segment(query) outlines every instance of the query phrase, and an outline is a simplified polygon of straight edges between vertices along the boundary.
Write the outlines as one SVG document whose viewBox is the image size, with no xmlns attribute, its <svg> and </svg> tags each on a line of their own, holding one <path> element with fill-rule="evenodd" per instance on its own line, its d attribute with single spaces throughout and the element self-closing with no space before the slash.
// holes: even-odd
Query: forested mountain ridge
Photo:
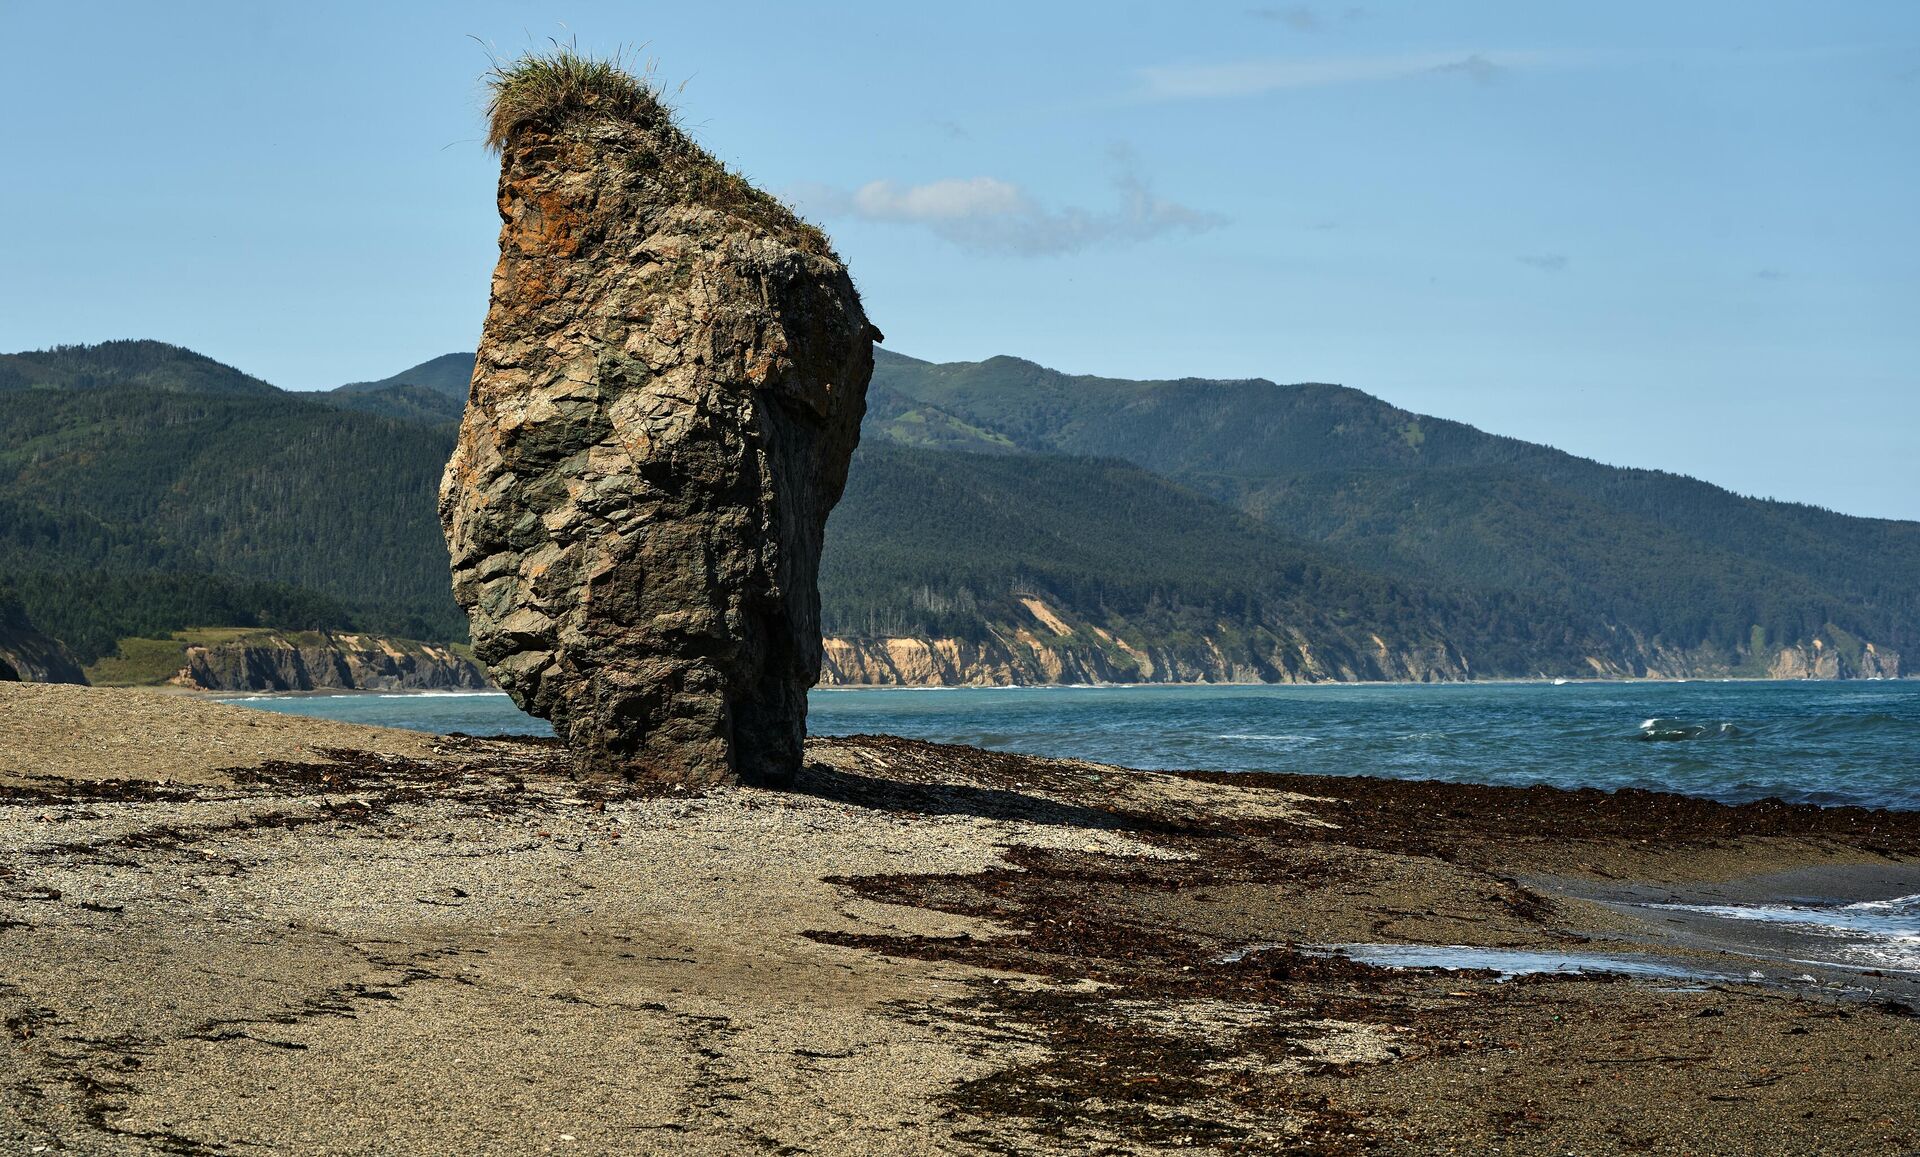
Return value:
<svg viewBox="0 0 1920 1157">
<path fill-rule="evenodd" d="M 275 386 L 185 348 L 151 340 L 119 340 L 90 345 L 66 345 L 44 350 L 0 355 L 0 391 L 23 389 L 104 389 L 130 387 L 180 393 L 266 396 L 282 393 Z"/>
<path fill-rule="evenodd" d="M 1125 382 L 1069 377 L 1011 357 L 941 366 L 889 354 L 881 357 L 847 494 L 828 527 L 822 594 L 830 680 L 899 682 L 1413 678 L 1607 674 L 1893 674 L 1920 618 L 1915 569 L 1898 566 L 1920 528 L 1741 498 L 1679 476 L 1614 468 L 1397 409 L 1352 389 L 1250 382 Z M 0 587 L 12 583 L 35 622 L 91 663 L 122 638 L 200 626 L 356 630 L 457 642 L 465 623 L 451 602 L 434 500 L 473 356 L 449 354 L 385 379 L 318 394 L 288 394 L 197 354 L 150 341 L 0 357 L 14 374 L 0 394 Z"/>
<path fill-rule="evenodd" d="M 851 683 L 875 666 L 911 682 L 992 681 L 1273 681 L 1462 679 L 1480 673 L 1531 674 L 1541 670 L 1629 674 L 1633 657 L 1611 631 L 1569 623 L 1565 613 L 1518 594 L 1464 595 L 1369 574 L 1193 491 L 1118 460 L 935 451 L 876 442 L 862 447 L 829 527 L 822 573 L 823 629 L 841 645 L 829 647 L 829 676 Z M 946 657 L 902 640 L 943 644 Z M 894 641 L 876 648 L 854 640 Z"/>
<path fill-rule="evenodd" d="M 464 401 L 467 396 L 475 362 L 475 354 L 455 352 L 441 355 L 418 364 L 384 379 L 368 382 L 349 383 L 329 392 L 335 394 L 367 393 L 398 386 L 419 387 Z"/>
<path fill-rule="evenodd" d="M 470 353 L 450 353 L 429 360 L 382 380 L 346 384 L 320 395 L 322 399 L 341 408 L 429 423 L 457 423 L 463 413 L 474 364 L 474 355 Z"/>
<path fill-rule="evenodd" d="M 1806 642 L 1832 625 L 1898 650 L 1920 645 L 1920 524 L 1851 517 L 1803 505 L 1742 497 L 1700 481 L 1666 472 L 1611 467 L 1560 451 L 1399 409 L 1357 390 L 1322 384 L 1280 385 L 1266 381 L 1129 381 L 1065 375 L 1014 357 L 939 365 L 891 355 L 878 359 L 875 382 L 1030 452 L 1117 456 L 1213 495 L 1371 571 L 1471 590 L 1521 592 L 1591 613 L 1640 638 L 1647 650 L 1721 652 L 1733 665 L 1751 667 L 1783 643 Z"/>
<path fill-rule="evenodd" d="M 453 439 L 450 428 L 348 413 L 297 395 L 200 394 L 120 386 L 82 389 L 27 389 L 0 394 L 0 583 L 14 585 L 34 621 L 90 662 L 124 635 L 208 625 L 365 629 L 413 638 L 460 639 L 466 623 L 448 594 L 444 551 L 432 498 Z"/>
</svg>

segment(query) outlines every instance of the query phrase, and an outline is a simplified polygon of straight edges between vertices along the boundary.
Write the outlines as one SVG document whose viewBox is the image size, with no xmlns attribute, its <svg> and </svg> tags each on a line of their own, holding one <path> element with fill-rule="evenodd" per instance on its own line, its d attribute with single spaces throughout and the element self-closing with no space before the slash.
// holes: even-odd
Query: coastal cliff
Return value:
<svg viewBox="0 0 1920 1157">
<path fill-rule="evenodd" d="M 1078 684 L 1460 682 L 1478 678 L 1471 657 L 1443 643 L 1401 644 L 1376 636 L 1315 640 L 1224 628 L 1210 636 L 1169 639 L 1079 622 L 1071 613 L 1035 598 L 1031 623 L 997 625 L 986 640 L 906 635 L 867 637 L 831 636 L 824 639 L 820 685 L 843 687 L 1041 686 Z M 17 635 L 0 630 L 0 664 L 30 655 L 28 681 L 92 682 L 103 685 L 170 685 L 201 690 L 257 692 L 329 690 L 485 690 L 493 686 L 466 648 L 365 634 L 202 628 L 165 639 L 122 639 L 119 655 L 83 671 L 50 664 L 45 647 L 59 645 L 36 632 L 40 649 L 22 648 Z M 1731 655 L 1707 649 L 1677 649 L 1633 639 L 1626 655 L 1587 657 L 1587 670 L 1564 674 L 1588 678 L 1716 678 L 1821 679 L 1900 678 L 1900 652 L 1828 631 L 1810 641 Z"/>
<path fill-rule="evenodd" d="M 1685 649 L 1632 635 L 1628 664 L 1603 670 L 1595 660 L 1588 660 L 1602 677 L 1702 678 L 1743 678 L 1785 680 L 1895 679 L 1902 676 L 1902 655 L 1893 647 L 1864 640 L 1830 623 L 1811 637 L 1791 642 L 1768 640 L 1757 628 L 1748 646 L 1732 653 L 1709 644 Z"/>
<path fill-rule="evenodd" d="M 1215 634 L 1173 639 L 1143 637 L 1141 632 L 1083 622 L 1063 607 L 1030 597 L 1022 600 L 1031 621 L 993 626 L 987 639 L 909 635 L 825 638 L 821 684 L 828 686 L 1008 686 L 1111 683 L 1211 683 L 1450 682 L 1477 679 L 1472 656 L 1445 642 L 1397 643 L 1371 633 L 1311 639 L 1296 632 L 1238 631 L 1223 624 Z M 1757 639 L 1747 651 L 1729 652 L 1711 647 L 1683 648 L 1625 633 L 1615 653 L 1585 655 L 1583 670 L 1533 672 L 1539 676 L 1621 679 L 1749 678 L 1792 679 L 1899 678 L 1901 654 L 1831 627 L 1808 641 L 1781 645 Z"/>
<path fill-rule="evenodd" d="M 846 687 L 1032 686 L 1107 683 L 1201 683 L 1458 682 L 1474 679 L 1469 658 L 1443 646 L 1398 647 L 1370 636 L 1361 647 L 1318 647 L 1268 634 L 1138 643 L 1097 626 L 1058 635 L 1023 627 L 997 632 L 985 642 L 949 637 L 829 637 L 824 640 L 820 685 Z M 483 669 L 462 648 L 361 634 L 255 631 L 210 638 L 213 632 L 189 632 L 174 641 L 158 678 L 132 680 L 108 677 L 95 682 L 158 682 L 204 690 L 260 692 L 326 690 L 484 690 L 492 687 Z M 1819 679 L 1900 678 L 1901 654 L 1869 643 L 1843 647 L 1822 637 L 1750 657 L 1648 647 L 1634 663 L 1590 657 L 1588 678 L 1720 678 Z M 46 679 L 45 659 L 29 681 L 86 682 L 87 676 L 74 666 L 61 678 Z M 0 664 L 20 653 L 0 635 Z"/>
<path fill-rule="evenodd" d="M 1384 653 L 1329 667 L 1312 654 L 1278 644 L 1265 652 L 1240 649 L 1231 652 L 1211 640 L 1180 646 L 1152 645 L 1134 648 L 1114 639 L 1111 648 L 1125 648 L 1126 661 L 1117 660 L 1109 647 L 1067 641 L 1049 642 L 1032 638 L 994 639 L 984 644 L 962 639 L 901 637 L 874 639 L 826 638 L 821 686 L 1009 686 L 1100 683 L 1304 683 L 1374 681 L 1445 682 L 1466 680 L 1467 672 L 1451 654 Z"/>
<path fill-rule="evenodd" d="M 61 643 L 37 629 L 17 602 L 6 596 L 0 596 L 0 681 L 86 684 L 87 679 L 81 668 Z"/>
<path fill-rule="evenodd" d="M 994 626 L 985 641 L 948 637 L 830 637 L 825 639 L 821 684 L 832 686 L 891 686 L 1026 685 L 1093 683 L 1302 683 L 1373 681 L 1446 682 L 1472 678 L 1468 661 L 1443 641 L 1399 646 L 1371 633 L 1309 639 L 1295 631 L 1239 630 L 1223 624 L 1214 633 L 1148 640 L 1122 626 L 1087 623 L 1035 596 L 1021 599 L 1031 621 Z"/>
<path fill-rule="evenodd" d="M 482 668 L 463 647 L 360 633 L 315 631 L 283 631 L 248 628 L 201 628 L 177 632 L 164 638 L 121 638 L 114 653 L 90 666 L 85 675 L 99 686 L 173 686 L 198 690 L 254 692 L 333 690 L 483 690 L 491 687 Z"/>
<path fill-rule="evenodd" d="M 171 685 L 222 691 L 395 690 L 483 690 L 491 686 L 479 664 L 451 646 L 361 634 L 322 632 L 257 632 L 229 640 L 186 645 L 183 666 L 168 681 Z"/>
<path fill-rule="evenodd" d="M 1768 668 L 1768 677 L 1778 679 L 1840 679 L 1855 678 L 1886 679 L 1899 678 L 1901 674 L 1901 658 L 1900 653 L 1864 642 L 1853 648 L 1830 646 L 1824 638 L 1816 638 L 1807 644 L 1781 648 L 1774 656 Z"/>
</svg>

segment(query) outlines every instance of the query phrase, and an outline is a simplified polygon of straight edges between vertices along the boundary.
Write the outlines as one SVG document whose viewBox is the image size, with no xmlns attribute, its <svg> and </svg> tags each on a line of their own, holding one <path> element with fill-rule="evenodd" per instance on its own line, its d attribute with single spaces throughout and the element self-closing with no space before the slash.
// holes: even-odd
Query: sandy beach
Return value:
<svg viewBox="0 0 1920 1157">
<path fill-rule="evenodd" d="M 1654 904 L 1758 903 L 1803 892 L 1870 900 L 1920 889 L 1920 815 L 1758 804 L 1735 808 L 1680 797 L 1273 776 L 1172 775 L 872 737 L 813 742 L 797 789 L 650 793 L 569 778 L 560 749 L 545 742 L 435 738 L 138 692 L 2 684 L 0 714 L 0 1151 L 29 1153 L 813 1152 L 1654 1153 L 1904 1153 L 1920 1147 L 1920 997 L 1899 974 L 1788 965 L 1790 930 L 1735 937 L 1711 917 Z M 1680 970 L 1665 978 L 1383 969 L 1317 951 L 1328 944 L 1416 944 L 1612 954 Z"/>
</svg>

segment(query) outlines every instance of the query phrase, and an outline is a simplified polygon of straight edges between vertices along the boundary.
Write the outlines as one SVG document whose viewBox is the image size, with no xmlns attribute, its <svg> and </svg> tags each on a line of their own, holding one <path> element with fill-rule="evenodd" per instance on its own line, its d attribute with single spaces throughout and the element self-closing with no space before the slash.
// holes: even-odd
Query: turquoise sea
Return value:
<svg viewBox="0 0 1920 1157">
<path fill-rule="evenodd" d="M 1142 768 L 1357 774 L 1484 783 L 1671 790 L 1738 802 L 1772 796 L 1794 802 L 1920 809 L 1920 680 L 1857 682 L 1712 682 L 1404 685 L 1184 686 L 815 690 L 809 729 L 816 734 L 883 733 L 1035 754 L 1078 757 Z M 550 734 L 547 724 L 520 713 L 503 694 L 353 694 L 234 697 L 245 706 L 434 732 Z"/>
</svg>

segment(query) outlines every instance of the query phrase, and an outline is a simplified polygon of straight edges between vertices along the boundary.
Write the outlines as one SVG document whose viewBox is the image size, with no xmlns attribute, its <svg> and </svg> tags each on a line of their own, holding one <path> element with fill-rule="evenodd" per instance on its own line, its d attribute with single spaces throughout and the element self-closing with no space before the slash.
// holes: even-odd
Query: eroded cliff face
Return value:
<svg viewBox="0 0 1920 1157">
<path fill-rule="evenodd" d="M 16 603 L 0 602 L 0 681 L 84 684 L 88 681 L 82 669 L 60 642 L 38 630 Z"/>
<path fill-rule="evenodd" d="M 1470 678 L 1466 660 L 1444 644 L 1398 647 L 1374 634 L 1315 642 L 1298 635 L 1264 631 L 1247 636 L 1222 627 L 1220 634 L 1172 644 L 1128 638 L 1124 631 L 1083 622 L 1057 606 L 1034 598 L 1025 600 L 1032 622 L 1001 625 L 985 643 L 951 638 L 827 638 L 824 644 L 822 683 L 839 686 L 926 686 L 1118 683 L 1292 683 L 1378 681 L 1445 682 Z"/>
<path fill-rule="evenodd" d="M 1618 678 L 1669 678 L 1862 679 L 1902 677 L 1901 653 L 1893 648 L 1860 639 L 1831 625 L 1812 638 L 1792 643 L 1757 641 L 1746 649 L 1730 650 L 1712 646 L 1682 647 L 1629 634 L 1620 654 L 1609 658 L 1589 657 L 1588 662 L 1596 676 Z"/>
<path fill-rule="evenodd" d="M 833 686 L 1002 686 L 1109 683 L 1312 683 L 1369 681 L 1438 682 L 1559 675 L 1604 679 L 1749 678 L 1800 679 L 1898 678 L 1902 669 L 1899 652 L 1834 632 L 1802 644 L 1764 648 L 1758 655 L 1705 648 L 1684 649 L 1628 636 L 1618 654 L 1586 657 L 1585 669 L 1572 671 L 1475 671 L 1470 657 L 1444 644 L 1409 645 L 1371 634 L 1310 640 L 1302 635 L 1262 632 L 1247 637 L 1222 626 L 1217 636 L 1175 643 L 1156 642 L 1086 621 L 1059 605 L 1029 597 L 1030 621 L 998 625 L 986 641 L 905 636 L 876 638 L 831 637 L 825 640 L 821 682 Z"/>
<path fill-rule="evenodd" d="M 674 127 L 661 107 L 643 102 L 617 116 L 577 111 L 509 126 L 502 143 L 500 258 L 461 435 L 442 487 L 441 512 L 451 550 L 455 596 L 471 615 L 475 652 L 520 706 L 554 723 L 582 771 L 702 785 L 742 778 L 783 783 L 799 768 L 808 690 L 821 670 L 817 573 L 823 524 L 840 494 L 858 433 L 877 332 L 867 322 L 849 276 L 818 232 L 725 170 Z"/>
<path fill-rule="evenodd" d="M 1371 681 L 1448 682 L 1468 677 L 1450 656 L 1388 655 L 1384 663 L 1365 662 L 1328 668 L 1284 652 L 1230 654 L 1215 644 L 1137 647 L 1135 662 L 1115 662 L 1108 652 L 1096 646 L 1026 640 L 995 640 L 984 645 L 964 640 L 899 637 L 883 639 L 826 638 L 821 683 L 831 686 L 1005 686 L 1112 683 L 1300 683 Z"/>
<path fill-rule="evenodd" d="M 1768 677 L 1779 679 L 1899 678 L 1901 674 L 1901 657 L 1899 653 L 1870 643 L 1860 644 L 1857 649 L 1830 645 L 1825 638 L 1817 638 L 1806 644 L 1780 648 L 1768 667 Z"/>
<path fill-rule="evenodd" d="M 1462 658 L 1444 649 L 1399 649 L 1390 647 L 1361 659 L 1328 664 L 1296 648 L 1229 652 L 1209 642 L 1177 646 L 1121 643 L 1133 661 L 1118 663 L 1106 648 L 1063 640 L 1011 637 L 982 643 L 952 638 L 826 638 L 821 683 L 832 686 L 1004 686 L 1105 683 L 1305 683 L 1371 681 L 1452 682 L 1473 678 Z M 1870 645 L 1857 660 L 1807 645 L 1781 648 L 1762 669 L 1716 661 L 1713 656 L 1660 653 L 1649 663 L 1625 663 L 1590 657 L 1587 670 L 1567 673 L 1574 677 L 1613 679 L 1725 678 L 1816 679 L 1901 678 L 1900 654 Z M 1503 672 L 1490 677 L 1523 677 L 1537 673 Z"/>
<path fill-rule="evenodd" d="M 205 690 L 263 692 L 329 690 L 485 690 L 492 687 L 479 663 L 446 646 L 358 634 L 314 632 L 297 634 L 265 632 L 230 641 L 186 647 L 184 667 L 169 681 L 173 685 Z"/>
</svg>

